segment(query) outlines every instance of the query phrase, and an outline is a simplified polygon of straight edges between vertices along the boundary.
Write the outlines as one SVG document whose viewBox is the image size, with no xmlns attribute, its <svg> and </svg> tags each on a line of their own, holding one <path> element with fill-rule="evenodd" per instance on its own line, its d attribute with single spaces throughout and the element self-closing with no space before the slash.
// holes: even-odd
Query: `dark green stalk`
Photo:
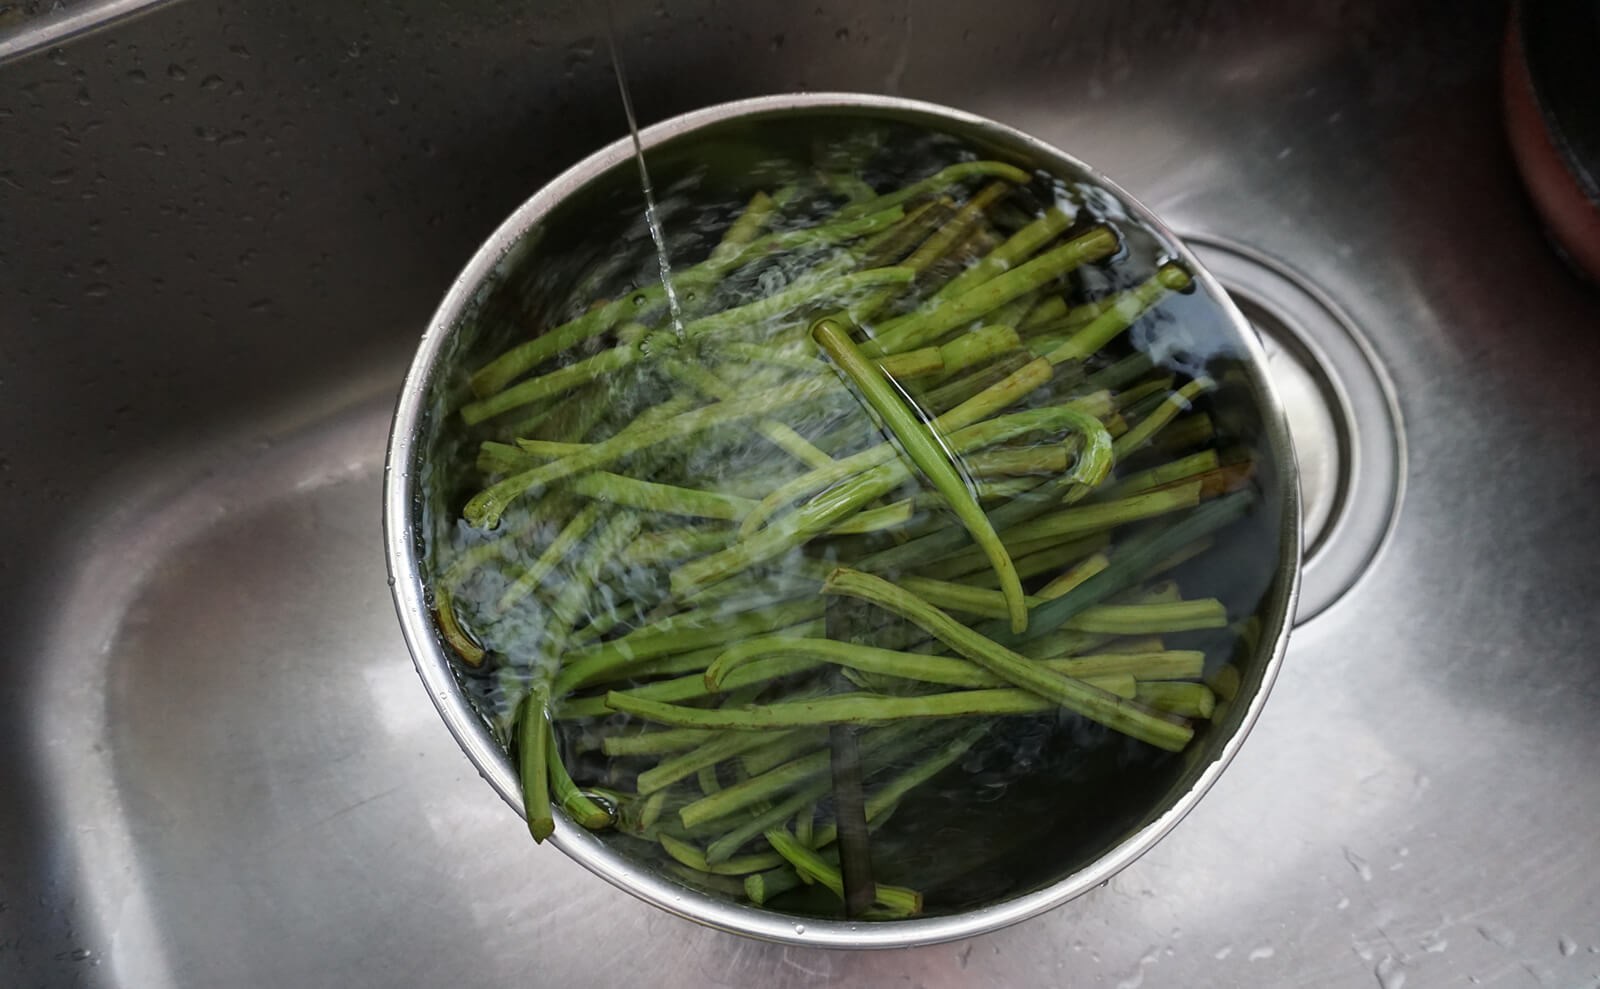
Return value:
<svg viewBox="0 0 1600 989">
<path fill-rule="evenodd" d="M 818 449 L 787 425 L 775 420 L 762 418 L 755 421 L 755 428 L 772 443 L 813 469 L 833 463 L 832 458 Z M 738 398 L 738 390 L 707 369 L 675 360 L 668 360 L 663 363 L 670 374 L 712 399 L 718 401 L 729 401 Z M 755 505 L 752 501 L 742 509 L 736 517 L 741 518 Z"/>
<path fill-rule="evenodd" d="M 624 691 L 632 696 L 670 702 L 683 702 L 706 696 L 712 692 L 706 685 L 703 674 L 692 673 L 675 679 L 654 682 Z M 723 684 L 722 688 L 729 689 L 764 682 L 812 669 L 821 664 L 821 660 L 808 660 L 797 656 L 768 663 L 750 665 L 741 671 L 741 675 Z M 565 699 L 557 705 L 555 716 L 562 720 L 586 717 L 598 717 L 611 713 L 603 697 L 587 697 L 579 699 Z"/>
<path fill-rule="evenodd" d="M 643 566 L 664 563 L 701 554 L 723 548 L 737 536 L 736 529 L 702 526 L 687 526 L 677 529 L 663 530 L 639 536 L 623 555 L 628 562 Z"/>
<path fill-rule="evenodd" d="M 1182 411 L 1187 411 L 1196 397 L 1214 387 L 1214 383 L 1208 378 L 1201 377 L 1192 380 L 1170 395 L 1153 411 L 1114 443 L 1114 454 L 1119 461 L 1127 457 L 1144 445 Z"/>
<path fill-rule="evenodd" d="M 1155 681 L 1138 683 L 1137 696 L 1139 701 L 1155 709 L 1190 718 L 1210 718 L 1215 710 L 1216 697 L 1210 687 L 1201 683 Z"/>
<path fill-rule="evenodd" d="M 1101 482 L 1111 467 L 1111 438 L 1099 420 L 1071 405 L 1058 407 L 1079 412 L 1064 425 L 1080 438 L 1080 449 L 1073 470 L 1059 478 L 1041 485 L 988 513 L 991 524 L 1002 532 L 1043 514 L 1055 506 L 1081 498 Z M 964 533 L 948 528 L 870 555 L 856 562 L 856 567 L 877 571 L 905 570 L 947 556 L 967 542 Z"/>
<path fill-rule="evenodd" d="M 780 826 L 803 808 L 811 805 L 826 794 L 831 784 L 827 779 L 818 779 L 802 787 L 789 796 L 743 821 L 707 845 L 706 857 L 708 862 L 715 863 L 731 860 L 737 851 L 769 829 Z"/>
<path fill-rule="evenodd" d="M 1240 491 L 1203 504 L 1168 526 L 1135 535 L 1124 541 L 1113 555 L 1110 566 L 1062 596 L 1039 606 L 1036 610 L 1028 633 L 1017 637 L 989 622 L 980 630 L 1006 644 L 1019 643 L 1059 629 L 1071 618 L 1142 579 L 1146 570 L 1152 565 L 1194 541 L 1209 535 L 1244 515 L 1254 500 L 1250 491 Z"/>
<path fill-rule="evenodd" d="M 1003 355 L 991 363 L 929 390 L 925 390 L 917 395 L 918 405 L 931 412 L 940 413 L 955 407 L 1030 363 L 1027 353 L 1017 352 Z"/>
<path fill-rule="evenodd" d="M 685 827 L 694 828 L 771 799 L 798 786 L 815 782 L 825 775 L 829 765 L 829 752 L 822 750 L 792 760 L 756 777 L 739 782 L 716 794 L 693 801 L 680 809 L 679 816 Z M 712 709 L 690 708 L 647 701 L 623 701 L 627 706 L 673 717 L 685 717 L 684 712 L 695 712 L 687 717 L 740 722 L 763 717 L 757 713 L 777 708 L 832 704 L 838 697 L 809 698 L 778 705 Z M 909 725 L 892 725 L 866 733 L 860 740 L 862 756 L 873 759 L 891 758 L 898 753 L 921 744 L 918 736 Z M 832 722 L 811 720 L 790 727 L 804 727 Z"/>
<path fill-rule="evenodd" d="M 1106 691 L 1062 675 L 1008 649 L 950 618 L 947 614 L 882 579 L 857 571 L 838 569 L 824 583 L 824 593 L 842 593 L 867 600 L 908 619 L 970 659 L 1025 690 L 1066 707 L 1090 719 L 1161 748 L 1176 751 L 1182 749 L 1194 734 L 1186 724 L 1157 716 Z"/>
<path fill-rule="evenodd" d="M 843 220 L 892 208 L 920 196 L 936 194 L 968 179 L 982 177 L 996 177 L 1020 186 L 1029 180 L 1028 173 L 1014 166 L 998 161 L 971 161 L 948 166 L 928 178 L 866 201 L 845 206 L 837 215 L 838 219 Z"/>
<path fill-rule="evenodd" d="M 462 511 L 469 524 L 482 528 L 494 528 L 510 501 L 529 491 L 536 490 L 571 476 L 593 470 L 630 454 L 746 417 L 762 415 L 824 394 L 828 387 L 816 380 L 773 389 L 763 394 L 683 413 L 647 427 L 626 430 L 607 440 L 587 446 L 584 451 L 540 466 L 492 485 L 469 500 Z"/>
<path fill-rule="evenodd" d="M 1221 602 L 1214 598 L 1160 603 L 1120 605 L 1104 604 L 1091 606 L 1064 621 L 1060 627 L 1083 632 L 1122 635 L 1157 634 L 1223 627 L 1227 626 L 1227 613 Z"/>
<path fill-rule="evenodd" d="M 620 345 L 542 376 L 534 378 L 464 406 L 461 410 L 462 419 L 470 425 L 525 405 L 558 397 L 566 392 L 628 366 L 641 357 L 638 346 Z"/>
<path fill-rule="evenodd" d="M 614 814 L 595 802 L 574 783 L 566 769 L 555 741 L 552 727 L 551 736 L 546 743 L 546 754 L 551 791 L 555 803 L 572 819 L 587 830 L 602 830 L 612 826 Z"/>
<path fill-rule="evenodd" d="M 747 537 L 754 534 L 765 521 L 785 505 L 818 492 L 858 473 L 895 460 L 899 454 L 892 443 L 880 443 L 853 455 L 835 460 L 833 466 L 809 472 L 774 489 L 741 523 L 740 536 Z M 1049 364 L 1040 360 L 1028 364 L 957 407 L 930 422 L 928 427 L 940 436 L 983 420 L 1021 399 L 1048 381 L 1050 376 Z"/>
<path fill-rule="evenodd" d="M 875 362 L 880 370 L 886 375 L 898 381 L 936 373 L 945 370 L 945 364 L 940 349 L 935 346 L 888 356 Z"/>
<path fill-rule="evenodd" d="M 670 729 L 661 731 L 642 732 L 635 735 L 607 735 L 602 741 L 602 750 L 606 755 L 616 757 L 639 755 L 655 755 L 692 748 L 705 742 L 718 733 L 691 729 Z"/>
<path fill-rule="evenodd" d="M 468 666 L 481 666 L 486 652 L 479 643 L 460 623 L 454 609 L 453 595 L 448 584 L 442 581 L 437 583 L 434 589 L 435 607 L 434 611 L 441 634 L 454 653 Z"/>
<path fill-rule="evenodd" d="M 902 264 L 920 274 L 951 251 L 981 220 L 989 207 L 1009 192 L 1011 187 L 1004 182 L 995 182 L 986 186 L 977 193 L 908 257 Z M 867 323 L 895 297 L 892 289 L 885 289 L 872 294 L 869 298 L 850 307 L 851 318 L 858 323 Z"/>
<path fill-rule="evenodd" d="M 1123 293 L 1104 311 L 1079 330 L 1064 344 L 1046 358 L 1053 364 L 1084 359 L 1100 350 L 1170 292 L 1186 290 L 1193 282 L 1188 273 L 1174 263 L 1161 268 L 1155 276 L 1136 288 Z"/>
<path fill-rule="evenodd" d="M 569 653 L 555 682 L 552 695 L 563 698 L 570 691 L 595 682 L 603 682 L 604 677 L 654 658 L 693 650 L 779 629 L 820 618 L 823 608 L 820 600 L 808 600 L 731 615 L 714 611 L 708 614 L 693 612 L 667 619 L 610 642 L 600 643 Z"/>
<path fill-rule="evenodd" d="M 1003 274 L 997 276 L 961 294 L 944 300 L 933 308 L 923 310 L 881 332 L 863 351 L 873 357 L 919 347 L 957 327 L 978 319 L 1009 301 L 1034 290 L 1084 263 L 1100 259 L 1118 250 L 1118 239 L 1109 228 L 1098 227 Z"/>
<path fill-rule="evenodd" d="M 666 834 L 660 834 L 656 837 L 663 849 L 675 860 L 695 870 L 716 875 L 745 875 L 776 867 L 785 860 L 775 852 L 751 855 L 713 862 L 695 846 Z"/>
<path fill-rule="evenodd" d="M 778 739 L 804 733 L 797 731 L 776 737 L 771 733 L 749 732 L 724 732 L 689 751 L 665 760 L 653 768 L 639 774 L 637 782 L 637 792 L 643 797 L 692 775 L 700 769 L 711 766 L 751 749 L 771 744 Z"/>
<path fill-rule="evenodd" d="M 543 688 L 534 688 L 522 702 L 518 740 L 520 774 L 523 792 L 525 818 L 530 832 L 535 841 L 541 843 L 553 833 L 555 826 L 551 806 L 548 746 L 551 736 L 546 710 L 547 695 Z"/>
<path fill-rule="evenodd" d="M 1129 475 L 1103 487 L 1094 494 L 1096 498 L 1125 496 L 1140 493 L 1203 474 L 1220 466 L 1217 450 L 1209 449 L 1195 454 Z"/>
<path fill-rule="evenodd" d="M 631 318 L 664 304 L 665 288 L 657 282 L 640 288 L 509 350 L 472 375 L 471 385 L 474 393 L 483 398 L 501 391 L 512 381 L 565 350 L 602 333 Z M 888 227 L 903 217 L 903 210 L 894 205 L 884 209 L 806 229 L 766 235 L 714 262 L 706 262 L 681 272 L 672 279 L 675 291 L 683 292 L 753 260 L 791 249 L 816 247 L 847 240 Z"/>
<path fill-rule="evenodd" d="M 864 357 L 842 326 L 825 318 L 812 326 L 812 337 L 855 385 L 864 400 L 902 444 L 904 450 L 938 492 L 942 495 L 975 542 L 984 550 L 998 577 L 1010 611 L 1013 627 L 1018 633 L 1027 627 L 1026 608 L 1019 579 L 1005 548 L 951 457 L 925 423 L 918 419 L 882 372 Z"/>
<path fill-rule="evenodd" d="M 993 279 L 1000 274 L 1016 267 L 1066 230 L 1074 220 L 1073 215 L 1056 207 L 1050 207 L 1039 217 L 1018 231 L 971 267 L 952 280 L 935 293 L 934 300 L 954 298 Z"/>
<path fill-rule="evenodd" d="M 644 700 L 617 693 L 608 694 L 616 710 L 665 725 L 752 731 L 778 731 L 818 725 L 861 725 L 961 717 L 1037 714 L 1060 707 L 1095 709 L 1096 715 L 1084 715 L 1160 747 L 1179 751 L 1193 733 L 1183 722 L 1157 717 L 1127 702 L 1119 693 L 1132 694 L 1135 688 L 1132 675 L 1109 675 L 1103 678 L 1116 692 L 1061 674 L 1045 665 L 1013 653 L 1009 656 L 1033 668 L 1026 678 L 1057 694 L 1073 694 L 1074 704 L 1065 704 L 1030 688 L 1010 687 L 974 689 L 910 696 L 887 696 L 874 693 L 837 694 L 806 702 L 786 702 L 732 709 L 705 709 Z M 762 780 L 764 797 L 768 790 L 781 790 L 826 768 L 829 751 L 820 750 L 769 772 Z M 715 813 L 705 812 L 684 821 L 687 827 L 731 811 L 719 803 Z M 726 796 L 739 787 L 732 787 L 702 802 Z M 1057 681 L 1068 684 L 1065 689 L 1054 686 Z"/>
<path fill-rule="evenodd" d="M 828 639 L 792 640 L 757 638 L 737 644 L 726 651 L 703 674 L 706 683 L 716 689 L 737 682 L 740 669 L 779 658 L 801 656 L 866 672 L 919 682 L 970 688 L 1006 687 L 1010 682 L 975 663 L 960 658 L 907 652 Z M 1089 678 L 1118 675 L 1129 671 L 1114 667 L 1105 673 L 1093 672 L 1083 674 Z M 1105 689 L 1125 686 L 1118 680 L 1095 684 Z M 1050 667 L 1076 676 L 1076 666 Z M 746 766 L 754 773 L 757 766 Z"/>
</svg>

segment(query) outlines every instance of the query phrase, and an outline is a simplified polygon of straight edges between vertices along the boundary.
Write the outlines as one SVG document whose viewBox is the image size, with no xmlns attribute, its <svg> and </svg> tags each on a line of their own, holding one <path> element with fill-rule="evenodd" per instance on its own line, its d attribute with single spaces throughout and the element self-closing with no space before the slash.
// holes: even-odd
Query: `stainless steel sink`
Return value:
<svg viewBox="0 0 1600 989">
<path fill-rule="evenodd" d="M 925 985 L 1285 986 L 1586 985 L 1600 981 L 1600 794 L 1594 495 L 1600 476 L 1600 300 L 1555 259 L 1525 205 L 1500 134 L 1496 76 L 1502 4 L 1082 4 L 618 3 L 615 17 L 641 115 L 652 120 L 717 99 L 805 87 L 889 91 L 961 106 L 1031 130 L 1105 169 L 1202 246 L 1280 357 L 1313 507 L 1307 586 L 1319 585 L 1262 721 L 1221 783 L 1172 836 L 1106 887 L 1047 915 L 979 940 L 911 951 L 846 954 L 766 945 L 696 927 L 612 890 L 558 854 L 538 848 L 456 749 L 412 671 L 389 604 L 377 525 L 383 438 L 394 393 L 427 314 L 479 239 L 550 174 L 622 130 L 596 4 L 496 4 L 460 7 L 404 0 L 389 5 L 180 3 L 0 65 L 0 613 L 10 641 L 0 672 L 0 986 L 427 985 Z M 49 14 L 5 22 L 5 52 L 41 39 Z"/>
</svg>

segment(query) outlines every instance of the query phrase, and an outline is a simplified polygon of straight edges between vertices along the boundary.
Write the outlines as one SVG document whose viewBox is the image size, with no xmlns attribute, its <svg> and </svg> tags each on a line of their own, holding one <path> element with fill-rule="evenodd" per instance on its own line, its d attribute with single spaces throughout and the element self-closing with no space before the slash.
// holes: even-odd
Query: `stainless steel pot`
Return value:
<svg viewBox="0 0 1600 989">
<path fill-rule="evenodd" d="M 1261 709 L 1283 656 L 1298 588 L 1301 553 L 1299 496 L 1288 429 L 1263 369 L 1265 358 L 1252 330 L 1218 284 L 1160 221 L 1103 175 L 1047 144 L 985 118 L 931 104 L 881 96 L 818 93 L 764 97 L 717 105 L 664 121 L 641 132 L 642 147 L 664 151 L 721 128 L 798 114 L 860 117 L 904 122 L 944 133 L 1064 177 L 1091 182 L 1106 191 L 1194 272 L 1200 289 L 1214 302 L 1236 335 L 1273 469 L 1264 482 L 1276 516 L 1278 553 L 1275 573 L 1266 593 L 1258 644 L 1241 664 L 1242 686 L 1226 713 L 1189 747 L 1181 774 L 1135 828 L 1109 849 L 1061 875 L 1042 877 L 1032 891 L 960 913 L 889 922 L 846 922 L 795 916 L 726 901 L 694 891 L 621 857 L 593 835 L 559 817 L 553 841 L 563 851 L 605 880 L 670 912 L 724 930 L 770 940 L 834 947 L 898 947 L 957 939 L 1000 928 L 1052 908 L 1104 882 L 1147 850 L 1178 822 L 1211 787 L 1238 749 Z M 515 769 L 457 685 L 425 600 L 422 535 L 428 520 L 422 463 L 439 427 L 437 394 L 456 349 L 470 332 L 471 316 L 499 283 L 562 240 L 562 206 L 606 184 L 615 184 L 633 167 L 631 142 L 624 139 L 603 148 L 564 172 L 524 203 L 487 240 L 461 272 L 431 320 L 401 391 L 389 441 L 384 498 L 385 553 L 397 612 L 418 672 L 451 732 L 485 779 L 520 813 L 522 802 Z"/>
</svg>

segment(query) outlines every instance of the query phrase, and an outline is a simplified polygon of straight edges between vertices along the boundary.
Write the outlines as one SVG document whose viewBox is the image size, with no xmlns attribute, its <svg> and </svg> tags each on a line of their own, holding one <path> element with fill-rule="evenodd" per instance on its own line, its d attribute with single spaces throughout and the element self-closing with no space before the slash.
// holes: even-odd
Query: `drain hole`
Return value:
<svg viewBox="0 0 1600 989">
<path fill-rule="evenodd" d="M 1398 508 L 1404 468 L 1403 442 L 1393 389 L 1353 325 L 1296 272 L 1246 249 L 1192 237 L 1186 240 L 1205 267 L 1222 283 L 1256 331 L 1267 355 L 1267 369 L 1286 413 L 1299 467 L 1305 559 L 1296 623 L 1307 621 L 1330 606 L 1364 574 L 1391 529 Z"/>
<path fill-rule="evenodd" d="M 1318 554 L 1332 522 L 1341 514 L 1348 491 L 1351 459 L 1349 422 L 1340 406 L 1339 393 L 1315 358 L 1304 346 L 1300 338 L 1266 309 L 1231 289 L 1238 306 L 1256 330 L 1267 356 L 1267 370 L 1284 408 L 1296 454 L 1302 503 L 1302 533 L 1307 560 Z"/>
</svg>

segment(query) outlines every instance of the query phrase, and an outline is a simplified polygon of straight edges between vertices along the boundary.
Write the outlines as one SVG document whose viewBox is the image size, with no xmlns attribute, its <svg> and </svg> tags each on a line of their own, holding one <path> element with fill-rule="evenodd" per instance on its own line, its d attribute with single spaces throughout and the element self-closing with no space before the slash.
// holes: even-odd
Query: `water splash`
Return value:
<svg viewBox="0 0 1600 989">
<path fill-rule="evenodd" d="M 606 6 L 606 36 L 609 53 L 627 121 L 646 206 L 645 218 L 657 255 L 660 276 L 668 306 L 672 324 L 680 340 L 685 336 L 680 303 L 673 285 L 665 237 L 659 220 L 653 187 L 644 158 L 639 130 L 623 65 L 616 45 L 612 8 L 609 0 Z"/>
</svg>

